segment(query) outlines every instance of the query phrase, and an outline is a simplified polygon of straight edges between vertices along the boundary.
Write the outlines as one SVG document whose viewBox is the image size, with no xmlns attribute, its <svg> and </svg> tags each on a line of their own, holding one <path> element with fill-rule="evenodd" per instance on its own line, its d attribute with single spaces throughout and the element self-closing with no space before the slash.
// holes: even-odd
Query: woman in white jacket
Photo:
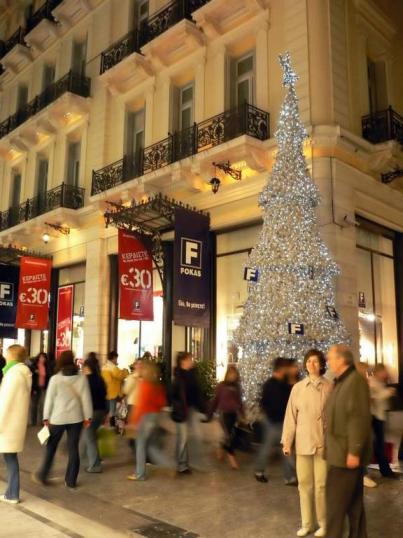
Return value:
<svg viewBox="0 0 403 538">
<path fill-rule="evenodd" d="M 65 485 L 69 488 L 75 488 L 80 465 L 79 450 L 79 441 L 82 428 L 90 425 L 93 413 L 91 396 L 88 382 L 85 375 L 80 373 L 75 363 L 72 351 L 65 351 L 60 354 L 56 368 L 57 373 L 50 379 L 45 400 L 43 421 L 49 426 L 50 434 L 46 448 L 46 455 L 42 466 L 37 474 L 33 477 L 35 481 L 46 485 L 57 448 L 65 430 L 67 433 L 68 457 L 68 463 L 65 476 Z"/>
<path fill-rule="evenodd" d="M 8 484 L 5 494 L 0 497 L 1 501 L 13 504 L 17 504 L 19 500 L 20 487 L 18 453 L 23 451 L 28 419 L 28 414 L 31 391 L 31 372 L 24 362 L 26 358 L 26 351 L 21 345 L 13 345 L 8 348 L 6 356 L 6 365 L 3 369 L 4 376 L 0 388 L 0 451 L 3 455 L 6 464 L 8 477 Z"/>
</svg>

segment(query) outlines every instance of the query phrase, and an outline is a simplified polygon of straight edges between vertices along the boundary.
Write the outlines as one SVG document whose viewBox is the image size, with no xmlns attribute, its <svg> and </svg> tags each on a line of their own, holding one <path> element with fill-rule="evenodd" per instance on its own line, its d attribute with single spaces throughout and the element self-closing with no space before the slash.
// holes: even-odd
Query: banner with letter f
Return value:
<svg viewBox="0 0 403 538">
<path fill-rule="evenodd" d="M 211 280 L 210 269 L 209 226 L 209 217 L 183 208 L 176 208 L 175 213 L 174 275 L 174 292 L 173 319 L 176 324 L 190 326 L 208 328 L 210 324 L 210 284 Z"/>
</svg>

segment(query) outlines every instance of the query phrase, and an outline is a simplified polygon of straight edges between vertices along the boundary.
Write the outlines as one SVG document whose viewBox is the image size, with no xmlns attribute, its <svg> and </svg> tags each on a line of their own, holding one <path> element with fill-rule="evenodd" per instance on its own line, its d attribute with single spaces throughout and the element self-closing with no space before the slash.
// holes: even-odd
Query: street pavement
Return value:
<svg viewBox="0 0 403 538">
<path fill-rule="evenodd" d="M 30 475 L 39 466 L 43 451 L 35 436 L 37 429 L 29 428 L 25 451 L 20 460 L 22 483 L 22 502 L 19 506 L 0 505 L 0 538 L 11 538 L 116 538 L 126 536 L 156 538 L 286 538 L 294 537 L 299 525 L 298 489 L 284 485 L 279 462 L 269 464 L 269 484 L 255 482 L 253 475 L 253 454 L 239 454 L 241 469 L 233 472 L 226 464 L 215 461 L 213 444 L 207 442 L 204 448 L 208 458 L 202 469 L 194 472 L 191 476 L 176 478 L 173 471 L 149 466 L 149 480 L 137 483 L 128 481 L 126 477 L 133 472 L 133 459 L 126 439 L 119 438 L 115 457 L 104 461 L 104 473 L 91 475 L 81 471 L 78 490 L 71 492 L 64 487 L 63 479 L 66 457 L 62 446 L 54 466 L 52 485 L 47 487 L 38 486 L 31 481 Z M 365 491 L 369 538 L 401 538 L 403 534 L 403 481 L 389 481 L 380 479 L 376 472 L 371 471 L 379 483 L 378 488 Z M 207 438 L 211 440 L 217 436 L 217 425 L 204 425 Z M 5 478 L 5 468 L 0 462 L 0 480 Z M 167 450 L 173 452 L 173 440 L 170 436 Z"/>
</svg>

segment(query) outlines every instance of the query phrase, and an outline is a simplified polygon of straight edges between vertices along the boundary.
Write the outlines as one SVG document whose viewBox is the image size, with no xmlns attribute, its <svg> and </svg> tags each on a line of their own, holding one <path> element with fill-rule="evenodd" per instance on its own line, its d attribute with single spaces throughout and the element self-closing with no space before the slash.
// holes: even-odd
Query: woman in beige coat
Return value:
<svg viewBox="0 0 403 538">
<path fill-rule="evenodd" d="M 304 366 L 308 374 L 306 378 L 299 382 L 293 387 L 288 403 L 283 427 L 282 442 L 284 455 L 290 455 L 295 443 L 296 466 L 300 499 L 302 525 L 296 536 L 304 537 L 313 532 L 317 521 L 319 527 L 314 534 L 317 537 L 323 537 L 326 533 L 325 490 L 327 469 L 326 463 L 323 457 L 325 424 L 324 423 L 324 407 L 331 390 L 331 383 L 323 377 L 326 367 L 326 361 L 322 352 L 312 349 L 306 354 L 304 360 Z M 315 515 L 314 506 L 316 510 L 316 518 Z"/>
<path fill-rule="evenodd" d="M 8 483 L 5 494 L 0 496 L 0 501 L 16 505 L 19 501 L 20 485 L 19 474 L 18 453 L 23 452 L 27 426 L 32 382 L 30 369 L 24 363 L 26 356 L 26 350 L 21 345 L 13 345 L 8 348 L 6 356 L 6 365 L 3 369 L 4 376 L 0 388 L 0 453 L 2 453 L 7 467 Z"/>
</svg>

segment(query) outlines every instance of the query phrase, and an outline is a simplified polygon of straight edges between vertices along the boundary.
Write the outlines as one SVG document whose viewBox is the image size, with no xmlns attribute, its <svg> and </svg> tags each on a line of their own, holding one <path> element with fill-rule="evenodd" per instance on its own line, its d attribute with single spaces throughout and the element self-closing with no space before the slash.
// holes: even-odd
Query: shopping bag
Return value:
<svg viewBox="0 0 403 538">
<path fill-rule="evenodd" d="M 97 443 L 99 454 L 101 459 L 109 458 L 114 456 L 116 452 L 116 435 L 114 431 L 108 428 L 100 427 L 97 431 Z"/>
<path fill-rule="evenodd" d="M 37 434 L 38 439 L 41 445 L 45 445 L 47 442 L 50 436 L 50 431 L 48 426 L 46 424 Z"/>
</svg>

